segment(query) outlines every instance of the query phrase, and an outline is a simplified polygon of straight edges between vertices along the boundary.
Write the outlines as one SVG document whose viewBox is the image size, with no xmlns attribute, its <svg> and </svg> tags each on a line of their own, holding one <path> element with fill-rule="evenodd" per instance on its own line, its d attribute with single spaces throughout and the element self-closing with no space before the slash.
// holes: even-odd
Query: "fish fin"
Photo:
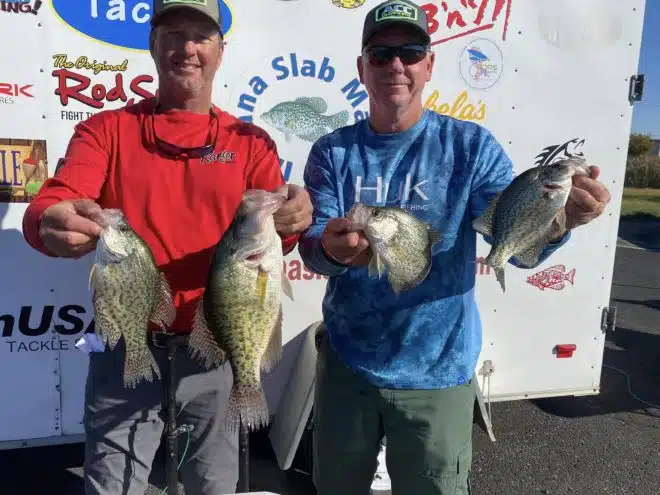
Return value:
<svg viewBox="0 0 660 495">
<path fill-rule="evenodd" d="M 151 351 L 147 345 L 136 348 L 132 348 L 125 353 L 123 378 L 124 386 L 128 388 L 134 388 L 138 385 L 140 381 L 153 382 L 155 377 L 162 379 L 159 367 Z"/>
<path fill-rule="evenodd" d="M 92 286 L 96 287 L 96 264 L 93 264 L 90 270 L 90 272 L 88 282 L 88 289 L 91 290 Z"/>
<path fill-rule="evenodd" d="M 233 386 L 229 400 L 225 419 L 227 429 L 233 432 L 237 431 L 242 422 L 247 431 L 253 431 L 267 426 L 269 422 L 269 418 L 268 407 L 264 393 L 260 383 L 255 386 L 239 384 Z"/>
<path fill-rule="evenodd" d="M 262 307 L 264 306 L 267 293 L 268 283 L 268 272 L 264 270 L 259 265 L 256 281 L 256 291 L 259 299 L 259 303 Z"/>
<path fill-rule="evenodd" d="M 292 133 L 288 132 L 285 132 L 285 140 L 288 144 L 289 143 L 292 141 Z"/>
<path fill-rule="evenodd" d="M 368 266 L 368 272 L 369 276 L 376 276 L 379 278 L 381 278 L 385 271 L 385 267 L 382 259 L 379 254 L 374 252 Z"/>
<path fill-rule="evenodd" d="M 487 207 L 480 216 L 473 220 L 472 225 L 474 230 L 486 236 L 493 236 L 493 230 L 492 226 L 494 221 L 496 208 L 503 192 L 499 192 L 490 199 Z"/>
<path fill-rule="evenodd" d="M 189 353 L 192 358 L 201 361 L 208 370 L 215 365 L 221 365 L 226 359 L 225 353 L 220 347 L 216 341 L 213 334 L 209 328 L 204 313 L 204 297 L 199 299 L 195 310 L 193 324 L 188 343 Z"/>
<path fill-rule="evenodd" d="M 496 278 L 499 283 L 504 293 L 506 291 L 505 286 L 505 270 L 506 262 L 501 262 L 501 251 L 497 250 L 493 247 L 487 256 L 484 260 L 484 264 L 486 264 L 492 267 L 494 271 Z"/>
<path fill-rule="evenodd" d="M 166 330 L 171 326 L 175 319 L 176 315 L 176 310 L 174 306 L 172 294 L 169 284 L 164 274 L 160 271 L 157 292 L 157 303 L 151 316 L 150 321 Z"/>
<path fill-rule="evenodd" d="M 563 278 L 569 282 L 572 284 L 570 285 L 574 285 L 574 281 L 576 270 L 575 268 L 574 268 L 569 271 L 569 272 L 565 274 Z"/>
<path fill-rule="evenodd" d="M 305 141 L 314 142 L 324 135 L 326 133 L 324 129 L 320 127 L 320 128 L 314 130 L 306 134 L 302 134 L 298 136 Z"/>
<path fill-rule="evenodd" d="M 280 360 L 282 355 L 282 309 L 280 305 L 278 316 L 272 330 L 268 345 L 261 359 L 261 368 L 264 372 L 269 373 L 272 371 Z"/>
<path fill-rule="evenodd" d="M 558 211 L 552 223 L 556 222 L 559 232 L 564 232 L 565 230 L 566 219 L 566 215 L 564 207 L 561 207 Z"/>
<path fill-rule="evenodd" d="M 505 285 L 505 272 L 504 267 L 493 267 L 496 277 L 496 278 L 499 283 L 501 287 L 503 292 L 506 292 Z"/>
<path fill-rule="evenodd" d="M 315 111 L 320 114 L 322 114 L 326 112 L 328 108 L 326 101 L 321 97 L 309 97 L 301 96 L 293 100 L 306 105 L 310 107 Z"/>
<path fill-rule="evenodd" d="M 293 301 L 295 300 L 294 298 L 292 285 L 287 275 L 286 270 L 282 270 L 281 275 L 281 283 L 283 292 Z"/>
<path fill-rule="evenodd" d="M 520 252 L 515 255 L 516 259 L 522 267 L 527 268 L 531 268 L 537 265 L 540 255 L 547 243 L 546 237 L 544 237 L 523 251 Z"/>
<path fill-rule="evenodd" d="M 442 234 L 436 229 L 430 226 L 428 232 L 430 245 L 431 249 L 434 245 L 442 240 Z"/>
<path fill-rule="evenodd" d="M 349 115 L 348 111 L 344 110 L 332 115 L 327 117 L 327 121 L 329 126 L 334 130 L 340 127 L 344 126 L 348 123 Z"/>
</svg>

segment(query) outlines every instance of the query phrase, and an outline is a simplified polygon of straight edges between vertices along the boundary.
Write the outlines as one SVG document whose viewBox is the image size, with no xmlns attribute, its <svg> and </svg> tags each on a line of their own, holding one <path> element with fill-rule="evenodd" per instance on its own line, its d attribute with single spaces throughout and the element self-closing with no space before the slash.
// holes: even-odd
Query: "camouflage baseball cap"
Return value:
<svg viewBox="0 0 660 495">
<path fill-rule="evenodd" d="M 151 25 L 154 26 L 162 14 L 173 8 L 189 8 L 194 9 L 204 14 L 214 22 L 222 34 L 221 25 L 222 27 L 222 21 L 219 7 L 218 0 L 154 0 L 154 13 L 151 20 Z"/>
<path fill-rule="evenodd" d="M 404 24 L 409 25 L 417 29 L 424 38 L 426 43 L 430 43 L 430 37 L 426 12 L 413 2 L 405 0 L 388 0 L 381 3 L 368 12 L 365 19 L 362 38 L 362 46 L 364 47 L 368 41 L 376 32 L 385 27 L 397 24 Z"/>
</svg>

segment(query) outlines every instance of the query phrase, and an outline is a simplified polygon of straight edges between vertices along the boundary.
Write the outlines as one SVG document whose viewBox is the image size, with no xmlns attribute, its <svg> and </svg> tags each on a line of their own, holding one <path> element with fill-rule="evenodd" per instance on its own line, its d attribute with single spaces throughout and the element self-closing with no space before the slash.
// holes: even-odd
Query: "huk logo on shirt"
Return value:
<svg viewBox="0 0 660 495">
<path fill-rule="evenodd" d="M 237 152 L 233 151 L 224 150 L 219 152 L 213 152 L 201 158 L 201 163 L 205 164 L 218 162 L 225 163 L 235 163 L 236 153 Z"/>
<path fill-rule="evenodd" d="M 405 180 L 400 182 L 394 197 L 389 200 L 388 195 L 391 185 L 389 182 L 385 183 L 382 176 L 377 176 L 375 180 L 375 184 L 366 185 L 363 176 L 357 176 L 355 183 L 355 202 L 363 202 L 365 193 L 372 199 L 371 193 L 376 195 L 375 204 L 380 205 L 385 204 L 413 202 L 415 204 L 405 204 L 403 208 L 409 210 L 424 210 L 428 209 L 429 197 L 422 186 L 428 181 L 424 180 L 415 183 L 410 173 L 406 175 Z"/>
</svg>

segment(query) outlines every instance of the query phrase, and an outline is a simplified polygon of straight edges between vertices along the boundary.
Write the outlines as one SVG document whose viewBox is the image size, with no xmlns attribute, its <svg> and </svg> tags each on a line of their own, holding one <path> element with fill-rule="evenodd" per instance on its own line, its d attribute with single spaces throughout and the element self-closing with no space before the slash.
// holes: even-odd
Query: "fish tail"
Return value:
<svg viewBox="0 0 660 495">
<path fill-rule="evenodd" d="M 261 385 L 254 386 L 248 385 L 234 385 L 229 400 L 226 416 L 226 420 L 227 428 L 232 431 L 236 431 L 242 423 L 247 430 L 256 430 L 267 426 L 269 422 L 269 416 L 267 402 Z"/>
<path fill-rule="evenodd" d="M 501 262 L 500 257 L 498 252 L 492 249 L 491 251 L 484 260 L 484 263 L 492 267 L 494 271 L 496 278 L 499 283 L 501 287 L 503 292 L 506 292 L 505 285 L 505 263 Z"/>
<path fill-rule="evenodd" d="M 328 117 L 331 126 L 335 129 L 345 126 L 348 122 L 349 116 L 349 112 L 345 110 L 341 111 Z"/>
<path fill-rule="evenodd" d="M 125 357 L 123 378 L 125 386 L 129 388 L 135 388 L 140 381 L 144 380 L 148 382 L 153 382 L 155 376 L 161 380 L 161 375 L 160 370 L 150 349 L 146 345 L 145 347 L 127 352 Z"/>
<path fill-rule="evenodd" d="M 574 268 L 564 275 L 564 279 L 570 282 L 572 286 L 573 284 L 574 286 L 574 281 L 576 270 L 575 268 Z"/>
</svg>

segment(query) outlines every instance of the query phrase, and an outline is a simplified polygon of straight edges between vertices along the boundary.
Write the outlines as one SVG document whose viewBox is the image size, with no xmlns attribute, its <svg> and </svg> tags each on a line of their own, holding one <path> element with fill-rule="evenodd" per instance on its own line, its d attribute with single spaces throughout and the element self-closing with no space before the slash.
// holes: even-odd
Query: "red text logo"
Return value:
<svg viewBox="0 0 660 495">
<path fill-rule="evenodd" d="M 429 26 L 429 31 L 432 40 L 431 45 L 435 45 L 483 31 L 494 30 L 501 31 L 503 40 L 505 40 L 511 11 L 511 0 L 435 0 L 420 6 L 425 10 Z"/>
<path fill-rule="evenodd" d="M 26 97 L 33 98 L 34 96 L 29 92 L 33 85 L 29 84 L 24 85 L 22 84 L 4 83 L 0 83 L 0 95 L 8 96 L 21 97 Z"/>
<path fill-rule="evenodd" d="M 103 109 L 107 103 L 114 102 L 120 100 L 127 105 L 134 103 L 136 98 L 149 98 L 155 95 L 148 90 L 144 86 L 154 81 L 153 76 L 146 74 L 137 75 L 129 79 L 123 73 L 127 68 L 127 61 L 115 66 L 109 65 L 104 62 L 90 61 L 85 57 L 80 57 L 74 62 L 69 62 L 66 55 L 54 55 L 54 65 L 56 69 L 51 73 L 57 80 L 57 87 L 54 92 L 59 98 L 62 106 L 67 106 L 72 99 L 97 110 Z M 92 78 L 81 71 L 84 70 L 91 71 L 94 75 L 109 71 L 116 72 L 113 82 L 108 87 L 102 83 L 92 84 Z"/>
</svg>

